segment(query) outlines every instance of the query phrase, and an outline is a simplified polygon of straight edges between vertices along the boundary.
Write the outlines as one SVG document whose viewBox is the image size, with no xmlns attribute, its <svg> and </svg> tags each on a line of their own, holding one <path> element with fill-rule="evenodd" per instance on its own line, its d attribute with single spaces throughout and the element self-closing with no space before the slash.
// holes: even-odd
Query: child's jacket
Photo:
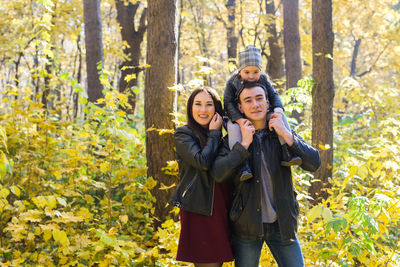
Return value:
<svg viewBox="0 0 400 267">
<path fill-rule="evenodd" d="M 225 87 L 223 101 L 224 99 L 224 108 L 225 112 L 228 116 L 231 121 L 235 121 L 240 118 L 243 118 L 243 116 L 240 112 L 237 106 L 236 94 L 240 90 L 242 81 L 241 82 L 240 76 L 237 74 L 231 77 L 227 82 Z M 269 82 L 266 74 L 262 73 L 258 82 L 262 84 L 266 87 L 270 107 L 270 111 L 272 111 L 277 107 L 284 109 L 279 95 Z"/>
</svg>

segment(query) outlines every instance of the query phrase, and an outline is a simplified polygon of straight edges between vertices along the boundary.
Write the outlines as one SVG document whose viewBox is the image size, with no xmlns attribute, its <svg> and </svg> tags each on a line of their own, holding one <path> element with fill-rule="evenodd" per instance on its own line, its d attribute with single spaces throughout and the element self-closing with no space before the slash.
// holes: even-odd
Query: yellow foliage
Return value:
<svg viewBox="0 0 400 267">
<path fill-rule="evenodd" d="M 150 178 L 147 178 L 146 183 L 144 185 L 145 188 L 149 190 L 153 189 L 156 185 L 157 183 L 152 177 L 148 177 Z"/>
<path fill-rule="evenodd" d="M 0 191 L 0 197 L 4 199 L 7 198 L 8 194 L 9 196 L 10 191 L 6 188 L 2 188 Z"/>
<path fill-rule="evenodd" d="M 35 209 L 34 209 L 23 212 L 22 212 L 19 217 L 19 218 L 21 221 L 34 222 L 40 222 L 42 218 L 43 214 L 43 212 L 39 210 Z"/>
<path fill-rule="evenodd" d="M 109 164 L 108 162 L 104 162 L 100 164 L 100 169 L 102 173 L 106 174 L 109 170 Z"/>
<path fill-rule="evenodd" d="M 126 215 L 120 215 L 119 218 L 120 221 L 125 224 L 128 222 L 128 216 Z"/>
<path fill-rule="evenodd" d="M 64 247 L 68 246 L 70 243 L 68 238 L 65 232 L 61 230 L 55 229 L 52 232 L 52 236 L 54 240 L 55 241 L 60 244 Z"/>
<path fill-rule="evenodd" d="M 119 29 L 115 19 L 115 2 L 102 0 L 103 19 L 107 29 L 104 33 L 105 63 L 100 77 L 106 93 L 106 97 L 97 102 L 105 107 L 92 107 L 85 97 L 83 87 L 68 72 L 74 72 L 79 54 L 75 45 L 82 44 L 82 37 L 83 13 L 82 1 L 39 0 L 35 1 L 0 1 L 2 11 L 0 45 L 4 66 L 1 74 L 2 90 L 0 124 L 0 263 L 8 266 L 186 266 L 175 260 L 180 224 L 169 219 L 155 232 L 152 227 L 154 197 L 149 193 L 156 187 L 156 180 L 146 176 L 146 165 L 143 122 L 142 90 L 137 90 L 139 96 L 132 124 L 119 106 L 127 106 L 128 97 L 112 87 L 117 78 L 111 72 L 122 58 L 126 59 L 130 55 L 123 55 Z M 309 203 L 307 191 L 314 177 L 294 169 L 294 179 L 301 208 L 299 234 L 307 266 L 397 266 L 399 262 L 400 197 L 399 116 L 398 64 L 399 48 L 398 11 L 391 0 L 373 1 L 334 1 L 333 9 L 335 33 L 338 37 L 333 55 L 319 54 L 328 58 L 335 57 L 335 142 L 332 148 L 321 143 L 320 150 L 334 149 L 333 177 L 328 199 L 314 207 Z M 196 55 L 194 41 L 203 36 L 209 37 L 201 51 L 221 51 L 221 44 L 225 42 L 224 25 L 215 20 L 216 10 L 225 18 L 225 1 L 216 0 L 210 10 L 208 1 L 197 1 L 193 8 L 188 8 L 189 1 L 183 1 L 181 16 L 183 20 L 180 63 L 182 79 L 192 75 L 199 76 L 184 85 L 174 85 L 170 90 L 180 92 L 181 101 L 187 93 L 185 86 L 190 88 L 205 84 L 205 76 L 212 74 L 210 80 L 221 92 L 228 73 L 236 66 L 221 63 L 222 54 L 197 56 L 198 72 L 193 67 Z M 257 26 L 275 20 L 260 13 L 257 1 L 243 0 L 237 10 L 243 26 L 242 43 L 259 43 L 252 37 L 256 33 L 260 40 L 267 40 L 265 28 Z M 305 0 L 300 10 L 302 46 L 311 48 L 311 1 Z M 54 101 L 56 109 L 42 109 L 42 90 L 46 86 L 60 93 L 60 101 Z M 347 77 L 356 39 L 362 41 L 357 60 L 357 72 L 354 77 Z M 72 104 L 62 102 L 74 93 L 78 94 L 82 114 L 72 121 Z M 304 49 L 302 53 L 305 75 L 311 73 L 312 49 Z M 311 140 L 311 116 L 305 111 L 303 130 L 303 136 Z M 273 266 L 274 262 L 268 249 L 264 246 L 260 266 Z M 168 162 L 164 170 L 172 175 L 177 173 L 176 162 Z M 162 134 L 173 134 L 173 129 L 150 129 Z M 183 103 L 173 116 L 182 117 Z M 172 186 L 160 184 L 159 189 L 171 190 Z M 282 22 L 278 16 L 278 31 Z M 356 75 L 369 71 L 361 78 Z M 24 59 L 16 66 L 19 57 Z M 47 62 L 53 66 L 46 69 Z"/>
<path fill-rule="evenodd" d="M 3 251 L 13 248 L 22 253 L 0 254 L 0 261 L 11 266 L 39 265 L 58 266 L 82 266 L 82 261 L 86 261 L 90 265 L 108 261 L 116 265 L 126 266 L 130 262 L 139 258 L 139 252 L 147 252 L 149 245 L 155 244 L 151 233 L 153 205 L 155 200 L 149 191 L 157 185 L 155 179 L 145 179 L 146 171 L 144 157 L 144 138 L 135 131 L 130 130 L 125 121 L 116 122 L 116 118 L 124 116 L 124 111 L 94 108 L 92 114 L 99 116 L 96 120 L 101 123 L 101 127 L 90 121 L 83 121 L 80 125 L 61 120 L 55 121 L 49 118 L 39 105 L 29 104 L 30 108 L 29 113 L 15 101 L 10 112 L 2 117 L 0 127 L 5 133 L 4 143 L 0 149 L 2 153 L 3 171 L 0 181 L 0 228 L 4 234 L 0 237 Z M 126 100 L 123 96 L 113 92 L 106 101 L 117 101 L 115 95 L 122 101 Z M 104 229 L 101 235 L 89 229 Z M 149 259 L 144 257 L 141 261 L 148 265 Z M 130 147 L 131 136 L 136 144 Z M 31 101 L 28 97 L 20 101 Z"/>
</svg>

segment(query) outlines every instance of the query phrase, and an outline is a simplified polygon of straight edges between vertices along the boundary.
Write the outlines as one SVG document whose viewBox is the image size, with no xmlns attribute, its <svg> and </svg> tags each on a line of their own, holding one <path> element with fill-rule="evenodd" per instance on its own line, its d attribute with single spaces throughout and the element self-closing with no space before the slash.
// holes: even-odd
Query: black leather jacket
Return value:
<svg viewBox="0 0 400 267">
<path fill-rule="evenodd" d="M 264 153 L 266 162 L 272 177 L 275 202 L 278 219 L 282 240 L 285 242 L 295 238 L 297 227 L 297 218 L 299 211 L 299 207 L 293 185 L 291 171 L 290 167 L 284 167 L 280 165 L 282 149 L 276 134 L 264 128 L 265 134 L 261 143 L 255 137 L 249 149 L 251 156 L 249 161 L 252 171 L 254 177 L 241 183 L 238 176 L 239 172 L 237 167 L 239 166 L 236 161 L 230 160 L 234 156 L 235 150 L 230 151 L 227 140 L 224 141 L 224 146 L 220 149 L 217 157 L 210 172 L 211 176 L 220 181 L 231 178 L 233 179 L 233 199 L 229 214 L 233 233 L 241 238 L 252 239 L 263 238 L 263 229 L 261 213 L 261 185 L 260 180 L 262 147 L 268 153 Z M 315 149 L 307 144 L 301 137 L 294 133 L 294 144 L 289 148 L 292 153 L 301 157 L 303 162 L 301 166 L 304 170 L 315 171 L 320 167 L 320 159 L 319 152 Z M 243 148 L 238 142 L 235 146 L 239 146 Z"/>
<path fill-rule="evenodd" d="M 240 118 L 243 118 L 243 114 L 238 110 L 236 98 L 238 93 L 241 88 L 241 80 L 239 75 L 235 74 L 228 80 L 225 87 L 223 101 L 224 99 L 224 108 L 225 112 L 228 116 L 231 121 L 235 121 Z M 260 77 L 259 82 L 265 86 L 267 90 L 267 94 L 269 102 L 270 110 L 268 111 L 273 111 L 277 107 L 284 108 L 279 95 L 269 82 L 265 73 L 261 73 Z"/>
<path fill-rule="evenodd" d="M 209 170 L 214 161 L 217 154 L 218 147 L 223 144 L 221 131 L 215 130 L 210 130 L 206 145 L 201 149 L 200 141 L 195 133 L 187 126 L 183 126 L 175 129 L 175 139 L 176 157 L 179 167 L 180 180 L 179 184 L 173 193 L 169 202 L 170 204 L 178 207 L 184 210 L 204 215 L 211 216 L 212 212 L 214 191 L 214 180 L 209 174 Z M 237 163 L 240 164 L 245 158 L 244 154 L 248 154 L 247 150 L 242 147 L 236 153 Z M 221 181 L 219 178 L 216 182 Z"/>
</svg>

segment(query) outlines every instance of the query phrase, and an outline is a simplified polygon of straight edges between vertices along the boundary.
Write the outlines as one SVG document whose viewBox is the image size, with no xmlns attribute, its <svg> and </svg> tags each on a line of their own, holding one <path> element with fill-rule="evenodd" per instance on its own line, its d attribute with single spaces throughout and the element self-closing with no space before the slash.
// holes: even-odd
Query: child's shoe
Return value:
<svg viewBox="0 0 400 267">
<path fill-rule="evenodd" d="M 282 147 L 282 158 L 281 165 L 284 166 L 288 167 L 289 166 L 300 165 L 302 164 L 302 160 L 300 157 L 296 156 L 294 156 L 289 152 L 287 144 L 283 144 Z"/>
<path fill-rule="evenodd" d="M 248 161 L 245 161 L 242 165 L 241 170 L 240 181 L 245 181 L 252 178 L 253 176 L 250 168 L 248 164 Z"/>
</svg>

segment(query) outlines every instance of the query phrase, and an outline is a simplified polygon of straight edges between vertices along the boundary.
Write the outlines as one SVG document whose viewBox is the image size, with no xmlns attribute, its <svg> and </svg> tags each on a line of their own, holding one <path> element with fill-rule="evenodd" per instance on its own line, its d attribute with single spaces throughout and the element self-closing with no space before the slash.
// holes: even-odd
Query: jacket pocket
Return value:
<svg viewBox="0 0 400 267">
<path fill-rule="evenodd" d="M 241 214 L 243 210 L 243 200 L 241 196 L 242 195 L 237 195 L 239 196 L 235 197 L 234 201 L 233 201 L 229 216 L 231 221 L 233 222 L 237 221 Z"/>
<path fill-rule="evenodd" d="M 238 220 L 242 213 L 244 208 L 244 198 L 242 189 L 244 184 L 242 181 L 238 187 L 237 194 L 235 195 L 231 205 L 231 208 L 229 213 L 229 217 L 232 222 L 236 222 Z"/>
</svg>

